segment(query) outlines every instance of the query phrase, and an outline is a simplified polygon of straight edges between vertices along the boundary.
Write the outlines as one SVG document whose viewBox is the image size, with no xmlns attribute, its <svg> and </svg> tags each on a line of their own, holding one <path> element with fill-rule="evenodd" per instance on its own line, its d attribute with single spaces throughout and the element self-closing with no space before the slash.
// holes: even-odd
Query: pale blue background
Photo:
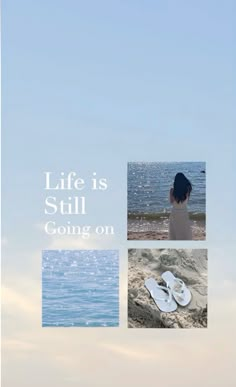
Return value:
<svg viewBox="0 0 236 387">
<path fill-rule="evenodd" d="M 233 386 L 234 373 L 225 372 L 234 356 L 231 338 L 227 336 L 236 314 L 234 301 L 236 272 L 235 255 L 235 76 L 235 1 L 199 0 L 98 1 L 56 0 L 47 1 L 3 0 L 3 89 L 2 119 L 3 195 L 3 224 L 4 256 L 3 261 L 9 307 L 6 323 L 6 348 L 8 355 L 6 387 L 32 385 L 29 372 L 38 373 L 38 384 L 63 386 L 72 383 L 95 387 L 102 381 L 108 386 L 116 380 L 116 372 L 127 376 L 122 382 L 132 381 L 142 386 L 156 374 L 159 361 L 159 381 L 167 384 L 166 371 L 174 380 L 181 380 L 183 386 L 189 386 L 188 369 L 180 375 L 179 353 L 187 353 L 191 372 L 198 366 L 192 385 L 206 384 L 206 372 L 215 387 L 224 385 Z M 207 243 L 191 244 L 196 247 L 209 247 L 209 328 L 204 337 L 192 332 L 184 343 L 177 331 L 163 341 L 162 332 L 154 332 L 144 338 L 121 329 L 119 338 L 113 334 L 97 333 L 75 337 L 71 333 L 43 335 L 40 330 L 40 249 L 60 248 L 64 241 L 47 239 L 40 227 L 44 220 L 43 170 L 76 171 L 87 180 L 93 171 L 110 180 L 110 189 L 95 197 L 88 193 L 87 198 L 90 203 L 90 212 L 85 223 L 94 223 L 95 216 L 99 224 L 114 224 L 117 236 L 111 243 L 104 239 L 97 241 L 96 248 L 121 248 L 121 263 L 123 287 L 121 310 L 123 328 L 126 323 L 126 306 L 127 248 L 134 245 L 126 242 L 126 161 L 194 161 L 205 160 L 207 164 Z M 91 373 L 81 361 L 81 369 L 72 359 L 81 357 L 85 361 L 94 362 L 98 373 Z M 212 368 L 218 361 L 222 366 L 216 374 Z M 104 364 L 108 364 L 110 371 L 103 374 Z M 66 240 L 66 249 L 75 244 Z M 46 356 L 50 347 L 54 354 Z M 141 360 L 144 367 L 136 367 Z M 157 247 L 154 241 L 147 245 Z M 145 246 L 137 241 L 135 246 Z M 157 342 L 161 345 L 156 353 Z M 139 369 L 144 371 L 142 378 Z"/>
</svg>

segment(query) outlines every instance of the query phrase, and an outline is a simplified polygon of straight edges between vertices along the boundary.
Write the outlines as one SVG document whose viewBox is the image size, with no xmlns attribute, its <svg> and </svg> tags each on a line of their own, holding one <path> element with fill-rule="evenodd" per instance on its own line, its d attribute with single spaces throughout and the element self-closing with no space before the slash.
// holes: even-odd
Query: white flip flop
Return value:
<svg viewBox="0 0 236 387">
<path fill-rule="evenodd" d="M 166 287 L 158 285 L 156 281 L 152 278 L 148 278 L 150 279 L 145 280 L 145 286 L 150 293 L 158 308 L 163 312 L 171 312 L 176 310 L 177 309 L 177 305 L 175 301 L 172 296 L 170 289 Z"/>
<path fill-rule="evenodd" d="M 179 305 L 184 306 L 188 305 L 190 303 L 192 296 L 190 291 L 182 280 L 174 276 L 170 271 L 167 271 L 162 274 L 162 279 L 166 282 L 167 288 L 169 288 L 170 289 L 173 296 Z"/>
</svg>

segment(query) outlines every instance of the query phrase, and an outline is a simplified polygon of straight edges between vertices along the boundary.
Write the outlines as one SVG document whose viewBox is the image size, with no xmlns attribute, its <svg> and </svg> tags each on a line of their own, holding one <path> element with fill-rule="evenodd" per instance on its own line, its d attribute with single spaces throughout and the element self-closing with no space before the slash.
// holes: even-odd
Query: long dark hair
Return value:
<svg viewBox="0 0 236 387">
<path fill-rule="evenodd" d="M 183 173 L 177 173 L 174 180 L 173 195 L 173 196 L 177 203 L 179 203 L 185 201 L 190 194 L 192 190 L 192 186 L 191 182 L 187 179 Z"/>
</svg>

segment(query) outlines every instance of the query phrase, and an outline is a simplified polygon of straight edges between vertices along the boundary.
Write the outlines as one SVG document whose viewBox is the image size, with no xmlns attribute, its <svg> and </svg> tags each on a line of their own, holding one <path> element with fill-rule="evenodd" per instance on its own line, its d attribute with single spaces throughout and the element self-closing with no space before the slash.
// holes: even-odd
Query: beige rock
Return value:
<svg viewBox="0 0 236 387">
<path fill-rule="evenodd" d="M 129 254 L 128 299 L 128 327 L 133 328 L 143 327 L 150 328 L 202 328 L 207 327 L 207 250 L 203 249 L 190 250 L 184 249 L 130 249 Z M 152 277 L 161 285 L 166 285 L 160 275 L 167 270 L 170 271 L 177 277 L 182 279 L 191 291 L 192 297 L 190 304 L 185 307 L 178 306 L 176 312 L 164 313 L 160 311 L 151 297 L 144 285 L 145 279 Z"/>
</svg>

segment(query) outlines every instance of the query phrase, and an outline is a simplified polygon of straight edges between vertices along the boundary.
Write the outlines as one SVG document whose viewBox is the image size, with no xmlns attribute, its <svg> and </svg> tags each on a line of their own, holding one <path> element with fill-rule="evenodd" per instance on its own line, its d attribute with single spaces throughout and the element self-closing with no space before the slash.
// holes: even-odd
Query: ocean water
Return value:
<svg viewBox="0 0 236 387">
<path fill-rule="evenodd" d="M 205 169 L 205 163 L 199 162 L 173 163 L 128 163 L 128 213 L 131 214 L 141 213 L 152 214 L 156 214 L 170 211 L 171 206 L 169 202 L 169 191 L 173 184 L 176 173 L 180 172 L 184 173 L 191 182 L 193 186 L 193 190 L 191 194 L 188 206 L 190 212 L 199 213 L 205 213 L 205 189 L 206 191 L 205 174 L 200 172 Z"/>
<path fill-rule="evenodd" d="M 206 203 L 206 174 L 200 171 L 205 171 L 206 166 L 204 162 L 173 162 L 167 163 L 163 162 L 159 162 L 142 163 L 134 162 L 128 164 L 128 227 L 129 231 L 134 231 L 155 230 L 157 222 L 162 222 L 165 231 L 168 227 L 168 220 L 171 208 L 169 201 L 169 192 L 173 184 L 176 173 L 181 172 L 191 181 L 193 188 L 189 201 L 188 206 L 190 217 L 195 223 L 199 221 L 205 221 Z"/>
<path fill-rule="evenodd" d="M 112 250 L 72 250 L 49 250 L 43 251 L 42 260 L 42 325 L 45 327 L 49 326 L 62 327 L 114 327 L 119 325 L 119 262 L 118 251 Z"/>
</svg>

